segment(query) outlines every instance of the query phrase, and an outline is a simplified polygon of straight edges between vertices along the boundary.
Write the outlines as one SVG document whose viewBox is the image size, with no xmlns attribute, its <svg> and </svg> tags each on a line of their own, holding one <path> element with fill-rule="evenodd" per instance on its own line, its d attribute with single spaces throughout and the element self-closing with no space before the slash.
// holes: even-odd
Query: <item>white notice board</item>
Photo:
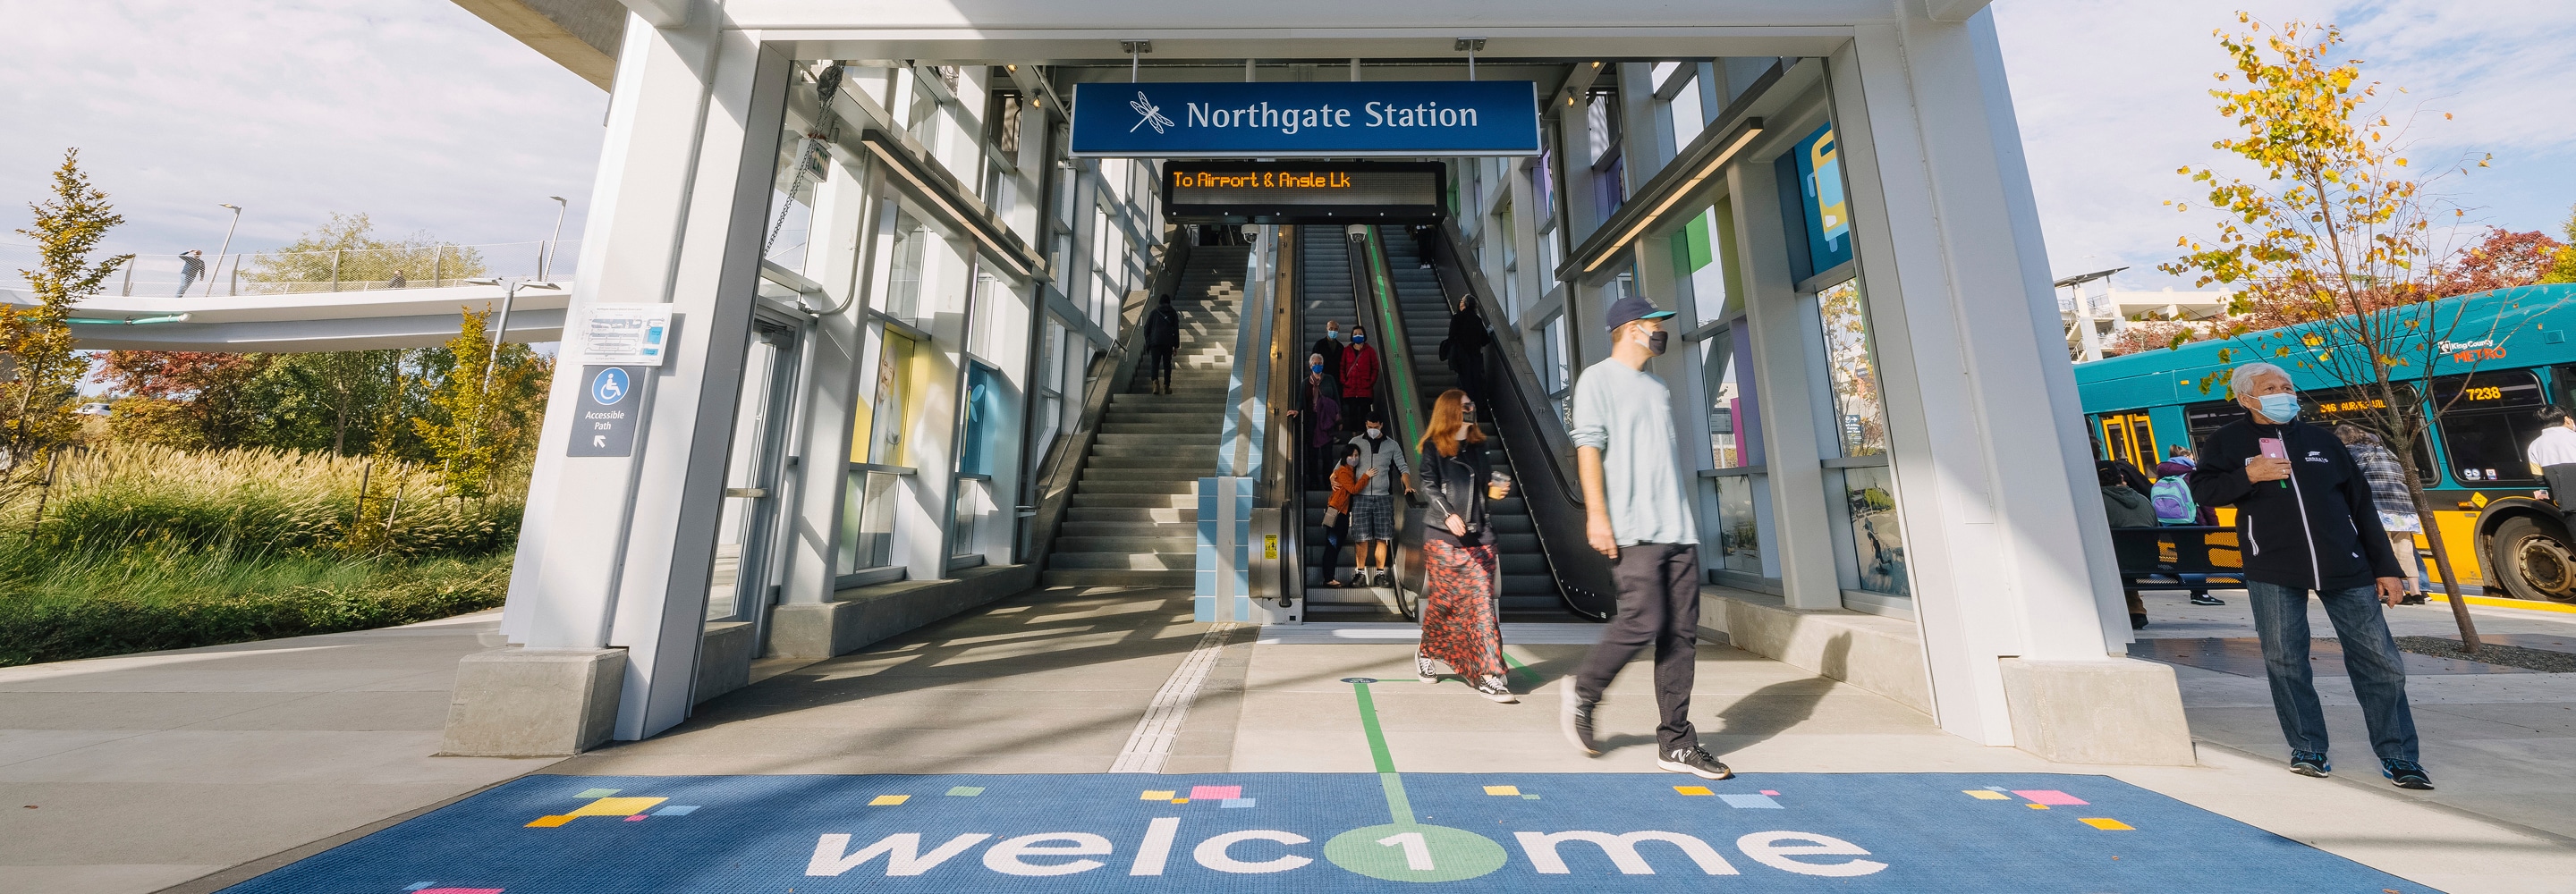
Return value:
<svg viewBox="0 0 2576 894">
<path fill-rule="evenodd" d="M 578 324 L 578 364 L 661 366 L 667 353 L 667 339 L 670 328 L 671 305 L 662 303 L 644 304 L 599 303 L 588 306 Z"/>
</svg>

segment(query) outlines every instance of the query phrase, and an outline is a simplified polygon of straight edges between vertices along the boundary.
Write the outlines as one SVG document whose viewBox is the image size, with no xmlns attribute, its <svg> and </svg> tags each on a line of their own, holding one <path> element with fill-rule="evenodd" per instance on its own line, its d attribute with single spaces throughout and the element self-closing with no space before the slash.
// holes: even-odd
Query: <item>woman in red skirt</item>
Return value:
<svg viewBox="0 0 2576 894">
<path fill-rule="evenodd" d="M 1508 497 L 1511 480 L 1493 474 L 1483 432 L 1473 423 L 1474 404 L 1462 390 L 1451 389 L 1438 396 L 1418 451 L 1417 488 L 1426 505 L 1424 546 L 1427 572 L 1416 672 L 1426 680 L 1436 679 L 1434 662 L 1445 664 L 1485 697 L 1504 704 L 1517 701 L 1507 683 L 1500 638 L 1498 605 L 1495 600 L 1497 561 L 1487 500 Z"/>
</svg>

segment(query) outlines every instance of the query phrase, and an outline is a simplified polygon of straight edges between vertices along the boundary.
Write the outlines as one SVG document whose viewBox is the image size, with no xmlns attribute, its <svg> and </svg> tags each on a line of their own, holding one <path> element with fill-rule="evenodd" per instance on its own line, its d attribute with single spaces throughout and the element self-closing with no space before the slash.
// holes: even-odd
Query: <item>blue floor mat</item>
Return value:
<svg viewBox="0 0 2576 894">
<path fill-rule="evenodd" d="M 2195 892 L 2420 893 L 2431 889 L 2107 777 L 2052 774 L 1754 774 L 1706 783 L 1678 774 L 1240 774 L 613 777 L 538 775 L 519 779 L 232 887 L 229 892 L 584 894 L 627 892 L 1047 891 L 1052 892 L 1250 891 L 1307 893 L 1415 890 L 1424 883 L 1478 891 Z"/>
</svg>

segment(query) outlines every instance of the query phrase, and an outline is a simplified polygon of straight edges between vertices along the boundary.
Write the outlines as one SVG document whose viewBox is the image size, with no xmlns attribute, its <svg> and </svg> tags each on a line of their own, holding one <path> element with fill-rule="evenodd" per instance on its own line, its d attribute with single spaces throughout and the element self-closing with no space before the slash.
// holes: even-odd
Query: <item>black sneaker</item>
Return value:
<svg viewBox="0 0 2576 894">
<path fill-rule="evenodd" d="M 1732 778 L 1734 774 L 1725 764 L 1698 746 L 1683 749 L 1676 749 L 1658 759 L 1658 767 L 1668 771 L 1686 773 L 1712 780 L 1722 780 Z"/>
<path fill-rule="evenodd" d="M 2191 594 L 2189 600 L 2191 604 L 2205 606 L 2222 606 L 2226 603 L 2215 597 L 2205 593 Z"/>
<path fill-rule="evenodd" d="M 2319 778 L 2328 778 L 2331 772 L 2331 764 L 2326 755 L 2318 753 L 2293 751 L 2288 768 L 2293 772 L 2301 775 Z"/>
<path fill-rule="evenodd" d="M 2397 787 L 2415 790 L 2430 790 L 2434 789 L 2425 770 L 2414 761 L 2392 759 L 2383 761 L 2383 776 L 2391 780 Z"/>
<path fill-rule="evenodd" d="M 1562 730 L 1570 742 L 1587 755 L 1598 756 L 1601 750 L 1593 735 L 1593 714 L 1598 700 L 1586 701 L 1577 694 L 1575 681 L 1569 678 L 1563 681 L 1561 719 Z"/>
</svg>

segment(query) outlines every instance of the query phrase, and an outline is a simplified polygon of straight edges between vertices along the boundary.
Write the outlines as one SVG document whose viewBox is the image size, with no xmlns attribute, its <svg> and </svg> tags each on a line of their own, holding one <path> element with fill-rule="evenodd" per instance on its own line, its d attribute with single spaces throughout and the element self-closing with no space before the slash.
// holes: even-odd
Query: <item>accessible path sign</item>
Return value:
<svg viewBox="0 0 2576 894">
<path fill-rule="evenodd" d="M 1071 153 L 1076 156 L 1245 158 L 1529 156 L 1540 152 L 1537 86 L 1531 81 L 1429 81 L 1425 82 L 1300 82 L 1080 83 L 1074 89 Z"/>
</svg>

